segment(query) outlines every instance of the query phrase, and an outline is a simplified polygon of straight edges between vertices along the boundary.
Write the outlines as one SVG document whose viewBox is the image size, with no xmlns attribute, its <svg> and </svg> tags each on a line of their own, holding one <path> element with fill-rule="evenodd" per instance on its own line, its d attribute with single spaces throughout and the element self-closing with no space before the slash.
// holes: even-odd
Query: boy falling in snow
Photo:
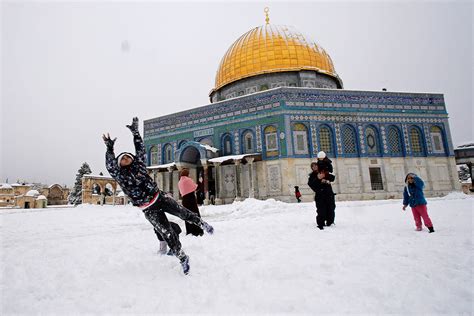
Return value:
<svg viewBox="0 0 474 316">
<path fill-rule="evenodd" d="M 124 192 L 129 198 L 134 206 L 141 208 L 146 218 L 155 227 L 155 232 L 159 233 L 166 242 L 173 253 L 180 261 L 184 273 L 188 274 L 190 268 L 189 263 L 189 258 L 181 248 L 181 244 L 178 236 L 172 228 L 166 216 L 165 212 L 176 216 L 184 220 L 200 227 L 209 234 L 213 234 L 213 228 L 194 213 L 179 205 L 173 198 L 169 197 L 162 191 L 158 188 L 156 184 L 148 174 L 145 163 L 146 157 L 143 141 L 138 130 L 138 118 L 134 117 L 131 125 L 125 126 L 132 131 L 136 151 L 136 155 L 126 152 L 119 154 L 116 159 L 113 148 L 116 138 L 112 140 L 109 134 L 103 135 L 103 139 L 107 147 L 106 158 L 106 167 L 111 176 L 116 180 Z"/>
</svg>

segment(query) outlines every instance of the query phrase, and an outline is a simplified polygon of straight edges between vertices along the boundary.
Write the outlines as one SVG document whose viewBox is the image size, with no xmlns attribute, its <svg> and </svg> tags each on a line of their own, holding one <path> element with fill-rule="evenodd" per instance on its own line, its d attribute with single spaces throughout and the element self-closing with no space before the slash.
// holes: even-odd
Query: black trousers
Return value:
<svg viewBox="0 0 474 316">
<path fill-rule="evenodd" d="M 317 226 L 329 226 L 333 224 L 335 219 L 335 208 L 336 208 L 334 196 L 331 197 L 323 198 L 316 199 L 316 208 L 317 213 L 316 220 Z"/>
<path fill-rule="evenodd" d="M 186 256 L 182 250 L 181 252 L 181 244 L 178 235 L 172 228 L 165 213 L 168 213 L 178 217 L 185 221 L 196 225 L 200 227 L 202 223 L 201 219 L 194 213 L 178 204 L 173 198 L 164 195 L 164 192 L 160 192 L 160 196 L 156 201 L 156 202 L 144 210 L 144 214 L 147 219 L 153 226 L 156 233 L 161 235 L 161 236 L 167 243 L 169 247 L 178 258 L 181 259 Z"/>
</svg>

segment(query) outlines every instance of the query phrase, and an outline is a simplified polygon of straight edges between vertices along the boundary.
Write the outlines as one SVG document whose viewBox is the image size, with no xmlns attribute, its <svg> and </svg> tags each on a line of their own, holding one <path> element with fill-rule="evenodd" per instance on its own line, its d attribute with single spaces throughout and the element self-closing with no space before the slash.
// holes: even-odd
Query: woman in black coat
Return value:
<svg viewBox="0 0 474 316">
<path fill-rule="evenodd" d="M 196 194 L 197 185 L 189 176 L 189 169 L 183 169 L 180 173 L 180 179 L 178 183 L 178 187 L 181 195 L 182 195 L 182 205 L 189 210 L 195 213 L 201 218 L 197 203 Z M 186 228 L 186 234 L 191 234 L 195 236 L 203 236 L 203 230 L 199 227 L 191 223 L 185 222 Z"/>
<path fill-rule="evenodd" d="M 309 176 L 308 184 L 315 193 L 315 199 L 317 212 L 316 221 L 317 226 L 320 230 L 324 230 L 324 226 L 330 226 L 334 223 L 335 213 L 335 199 L 334 194 L 331 183 L 335 180 L 335 176 L 331 174 L 326 170 L 319 171 L 317 163 L 313 162 L 311 165 L 312 172 Z"/>
</svg>

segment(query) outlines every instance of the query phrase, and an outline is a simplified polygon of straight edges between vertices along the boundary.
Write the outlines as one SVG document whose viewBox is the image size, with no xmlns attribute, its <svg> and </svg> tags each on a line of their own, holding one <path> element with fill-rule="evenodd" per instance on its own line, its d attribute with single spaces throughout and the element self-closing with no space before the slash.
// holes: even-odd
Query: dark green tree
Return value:
<svg viewBox="0 0 474 316">
<path fill-rule="evenodd" d="M 69 204 L 77 205 L 82 203 L 82 177 L 87 174 L 92 174 L 91 170 L 89 166 L 86 162 L 84 162 L 78 171 L 76 175 L 76 180 L 74 186 L 69 195 L 68 200 Z"/>
</svg>

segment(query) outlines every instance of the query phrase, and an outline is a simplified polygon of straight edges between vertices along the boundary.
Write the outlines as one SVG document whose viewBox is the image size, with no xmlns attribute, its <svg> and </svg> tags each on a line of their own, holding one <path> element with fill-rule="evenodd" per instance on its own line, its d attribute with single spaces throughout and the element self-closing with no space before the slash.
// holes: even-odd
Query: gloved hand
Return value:
<svg viewBox="0 0 474 316">
<path fill-rule="evenodd" d="M 103 138 L 105 145 L 106 143 L 107 149 L 111 149 L 112 150 L 114 146 L 114 144 L 117 138 L 111 139 L 109 133 L 107 133 L 107 137 L 104 133 L 103 136 Z"/>
<path fill-rule="evenodd" d="M 130 129 L 132 133 L 134 133 L 138 132 L 138 117 L 134 117 L 132 121 L 132 124 L 130 125 L 126 125 L 126 127 Z"/>
</svg>

